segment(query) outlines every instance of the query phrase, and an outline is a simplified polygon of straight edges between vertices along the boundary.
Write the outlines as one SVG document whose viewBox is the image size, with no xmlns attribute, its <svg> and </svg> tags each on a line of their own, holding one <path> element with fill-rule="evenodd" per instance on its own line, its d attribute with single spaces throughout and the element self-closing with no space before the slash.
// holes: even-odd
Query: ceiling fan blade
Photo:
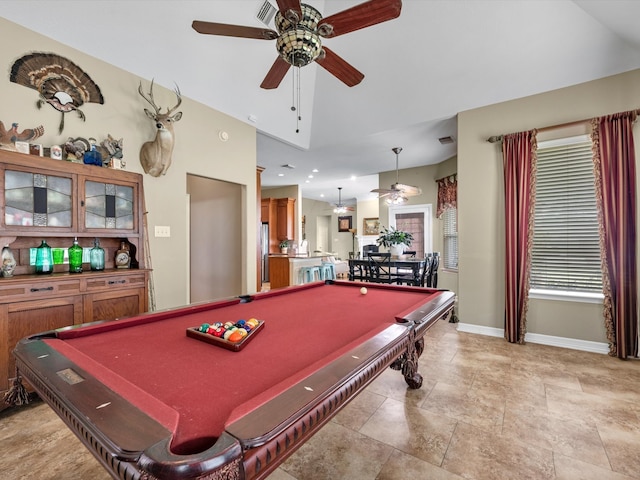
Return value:
<svg viewBox="0 0 640 480">
<path fill-rule="evenodd" d="M 295 23 L 302 19 L 302 12 L 301 7 L 300 0 L 277 0 L 277 4 L 282 15 L 286 18 L 288 18 L 286 12 L 290 10 L 294 11 L 298 15 L 298 19 Z"/>
<path fill-rule="evenodd" d="M 371 0 L 338 13 L 322 19 L 317 27 L 322 36 L 329 38 L 334 37 L 390 20 L 396 18 L 400 15 L 402 4 L 402 0 Z"/>
<path fill-rule="evenodd" d="M 370 193 L 375 193 L 379 194 L 379 198 L 383 198 L 383 197 L 399 192 L 395 191 L 386 189 L 374 189 L 370 191 L 372 192 Z"/>
<path fill-rule="evenodd" d="M 323 52 L 316 60 L 317 63 L 348 86 L 352 87 L 360 83 L 364 77 L 364 75 L 332 51 L 325 47 L 323 47 Z"/>
<path fill-rule="evenodd" d="M 404 195 L 409 196 L 413 196 L 420 195 L 423 191 L 418 187 L 413 186 L 404 184 L 397 183 L 392 185 L 392 189 L 396 189 L 404 194 Z"/>
<path fill-rule="evenodd" d="M 254 27 L 233 25 L 195 20 L 192 23 L 192 28 L 199 33 L 203 34 L 225 36 L 256 39 L 269 40 L 273 40 L 278 37 L 278 33 L 271 29 Z"/>
<path fill-rule="evenodd" d="M 278 56 L 264 79 L 260 86 L 261 88 L 266 89 L 273 89 L 277 88 L 286 74 L 290 66 L 285 60 Z"/>
</svg>

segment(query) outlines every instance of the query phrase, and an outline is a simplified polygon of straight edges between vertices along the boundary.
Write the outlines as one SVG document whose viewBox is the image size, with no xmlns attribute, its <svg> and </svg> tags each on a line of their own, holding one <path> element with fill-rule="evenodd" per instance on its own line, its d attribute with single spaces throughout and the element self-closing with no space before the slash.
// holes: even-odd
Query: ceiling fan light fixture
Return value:
<svg viewBox="0 0 640 480">
<path fill-rule="evenodd" d="M 302 15 L 302 19 L 297 18 L 297 15 L 286 15 L 289 13 L 296 13 L 288 10 L 284 15 L 279 11 L 276 15 L 275 22 L 277 31 L 280 35 L 276 42 L 276 48 L 281 57 L 288 63 L 294 66 L 299 67 L 305 66 L 311 63 L 319 56 L 322 49 L 320 36 L 317 32 L 317 26 L 322 17 L 319 11 L 309 5 L 301 4 Z"/>
<path fill-rule="evenodd" d="M 396 194 L 389 196 L 385 201 L 387 205 L 391 206 L 392 205 L 400 205 L 404 204 L 408 202 L 408 198 L 406 196 L 399 194 Z"/>
<path fill-rule="evenodd" d="M 334 213 L 335 213 L 339 215 L 347 213 L 347 211 L 346 207 L 342 206 L 339 206 L 339 207 L 334 208 Z"/>
<path fill-rule="evenodd" d="M 305 66 L 313 62 L 319 56 L 322 49 L 320 36 L 314 32 L 306 28 L 299 27 L 282 33 L 276 42 L 276 47 L 280 56 L 288 63 L 294 66 L 299 67 Z"/>
<path fill-rule="evenodd" d="M 333 211 L 334 211 L 335 214 L 341 215 L 347 213 L 348 210 L 346 206 L 342 204 L 341 197 L 341 193 L 342 187 L 338 187 L 339 193 L 339 199 L 337 204 Z"/>
</svg>

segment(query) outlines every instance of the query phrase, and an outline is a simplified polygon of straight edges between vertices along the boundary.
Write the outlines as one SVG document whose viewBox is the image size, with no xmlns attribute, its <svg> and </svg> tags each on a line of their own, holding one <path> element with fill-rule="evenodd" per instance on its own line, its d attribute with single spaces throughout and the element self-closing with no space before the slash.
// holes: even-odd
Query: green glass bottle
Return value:
<svg viewBox="0 0 640 480">
<path fill-rule="evenodd" d="M 69 273 L 82 273 L 82 262 L 83 250 L 81 246 L 79 246 L 77 236 L 74 240 L 73 245 L 68 249 L 69 265 Z"/>
<path fill-rule="evenodd" d="M 49 274 L 53 272 L 53 260 L 52 251 L 50 247 L 43 239 L 41 245 L 36 249 L 36 253 L 35 270 L 37 274 Z"/>
<path fill-rule="evenodd" d="M 105 254 L 104 249 L 100 246 L 100 242 L 97 237 L 94 241 L 94 247 L 90 251 L 90 266 L 92 271 L 100 271 L 104 270 L 105 266 Z"/>
</svg>

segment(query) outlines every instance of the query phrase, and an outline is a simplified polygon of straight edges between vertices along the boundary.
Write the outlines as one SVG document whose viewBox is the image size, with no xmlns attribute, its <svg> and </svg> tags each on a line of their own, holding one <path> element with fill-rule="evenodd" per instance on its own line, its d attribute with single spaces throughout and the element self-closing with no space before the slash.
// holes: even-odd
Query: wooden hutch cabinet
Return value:
<svg viewBox="0 0 640 480">
<path fill-rule="evenodd" d="M 15 375 L 15 364 L 11 352 L 19 340 L 26 336 L 52 329 L 100 320 L 112 320 L 148 311 L 149 270 L 145 268 L 143 214 L 143 183 L 141 174 L 45 158 L 0 150 L 0 247 L 9 246 L 17 262 L 13 277 L 0 277 L 0 394 L 5 394 Z M 83 262 L 83 273 L 69 273 L 69 263 L 55 264 L 52 274 L 36 274 L 32 253 L 44 239 L 51 248 L 68 249 L 76 236 L 83 249 L 92 249 L 96 237 L 105 251 L 105 270 L 91 272 L 89 263 Z M 131 268 L 115 268 L 114 256 L 123 241 L 131 249 Z"/>
</svg>

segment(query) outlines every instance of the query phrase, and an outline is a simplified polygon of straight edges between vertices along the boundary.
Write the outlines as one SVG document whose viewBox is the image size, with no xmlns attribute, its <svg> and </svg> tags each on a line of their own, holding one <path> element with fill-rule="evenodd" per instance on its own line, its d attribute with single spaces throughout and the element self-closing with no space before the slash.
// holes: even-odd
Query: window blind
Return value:
<svg viewBox="0 0 640 480">
<path fill-rule="evenodd" d="M 600 257 L 598 219 L 595 193 L 591 142 L 583 140 L 575 143 L 538 148 L 533 242 L 530 287 L 540 289 L 602 293 L 602 279 Z"/>
<path fill-rule="evenodd" d="M 458 270 L 458 245 L 457 222 L 457 208 L 447 208 L 442 215 L 443 220 L 444 240 L 443 268 L 453 270 Z"/>
</svg>

